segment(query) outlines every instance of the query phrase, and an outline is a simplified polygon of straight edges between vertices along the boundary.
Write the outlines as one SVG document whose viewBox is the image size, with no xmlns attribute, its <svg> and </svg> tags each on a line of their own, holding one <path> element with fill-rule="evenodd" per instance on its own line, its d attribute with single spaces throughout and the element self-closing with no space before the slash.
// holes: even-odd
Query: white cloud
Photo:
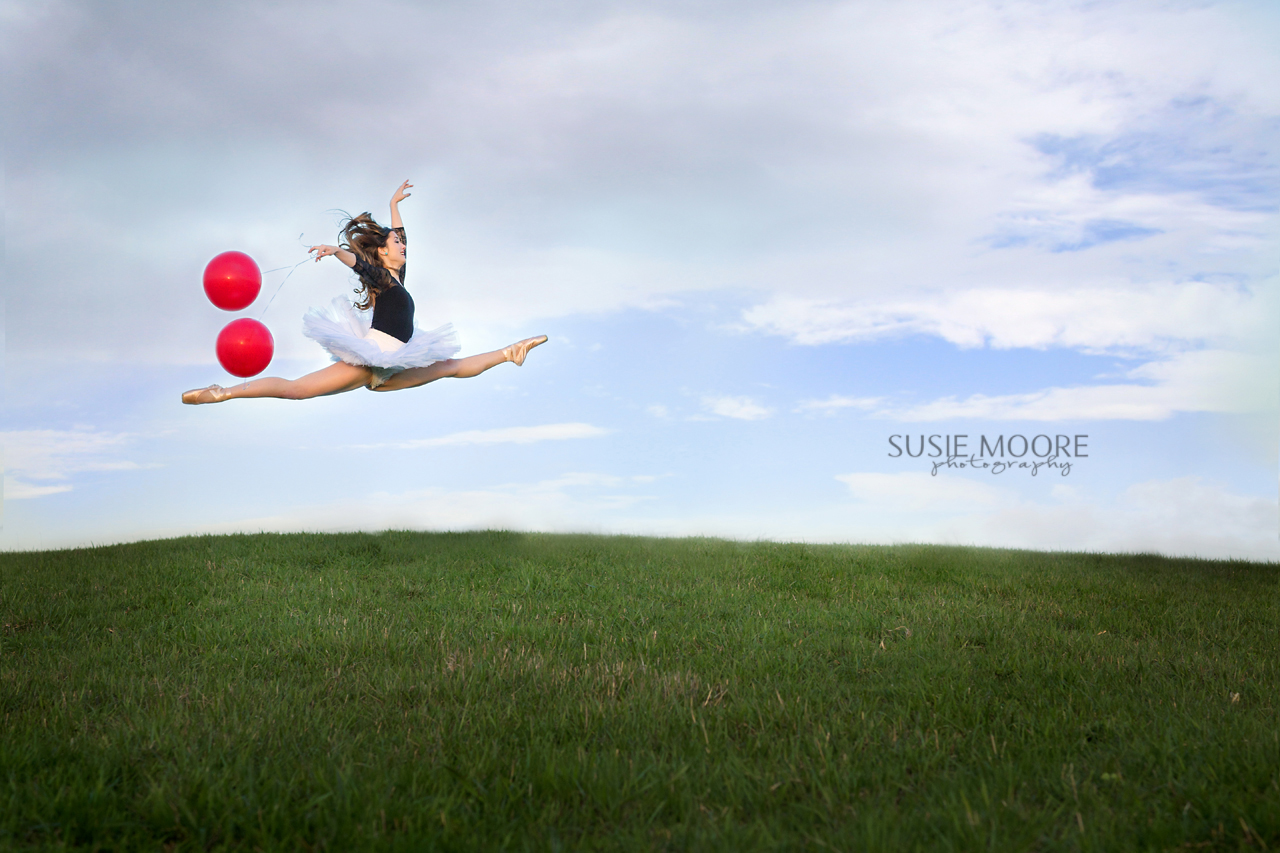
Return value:
<svg viewBox="0 0 1280 853">
<path fill-rule="evenodd" d="M 1062 478 L 992 481 L 986 477 L 909 471 L 900 473 L 856 472 L 836 476 L 850 498 L 837 495 L 800 505 L 718 512 L 712 507 L 669 508 L 652 489 L 655 476 L 571 472 L 549 479 L 454 490 L 435 488 L 401 492 L 352 492 L 341 501 L 293 506 L 276 514 L 236 518 L 233 507 L 223 507 L 223 520 L 175 529 L 68 531 L 57 542 L 10 527 L 5 531 L 6 547 L 23 548 L 99 544 L 154 536 L 261 531 L 418 529 L 449 530 L 497 529 L 649 535 L 709 535 L 751 540 L 888 543 L 913 542 L 1061 550 L 1127 552 L 1142 551 L 1221 558 L 1280 560 L 1276 498 L 1239 493 L 1197 477 L 1146 480 L 1123 489 L 1113 497 L 1093 494 L 1089 478 L 1076 484 Z"/>
<path fill-rule="evenodd" d="M 710 535 L 751 540 L 890 543 L 911 542 L 1061 550 L 1119 552 L 1147 551 L 1173 555 L 1280 560 L 1276 500 L 1238 494 L 1195 477 L 1147 481 L 1130 487 L 1112 500 L 1086 502 L 1075 488 L 1056 482 L 1045 499 L 1022 497 L 1014 488 L 956 476 L 908 472 L 896 474 L 857 473 L 838 476 L 856 500 L 794 509 L 772 507 L 767 513 L 695 511 L 672 515 L 654 510 L 652 499 L 629 490 L 626 477 L 569 473 L 553 480 L 458 491 L 435 489 L 393 494 L 378 493 L 335 504 L 300 507 L 283 514 L 225 522 L 203 528 L 202 532 L 413 529 L 434 530 L 502 529 L 559 532 L 590 532 L 647 535 Z"/>
<path fill-rule="evenodd" d="M 1244 248 L 1260 248 L 1274 227 L 1274 217 L 1263 211 L 1227 209 L 1208 200 L 1196 192 L 1124 192 L 1096 187 L 1092 174 L 1081 171 L 1058 180 L 1029 185 L 995 221 L 995 231 L 989 238 L 998 243 L 1032 244 L 1050 251 L 1075 251 L 1112 240 L 1146 240 L 1165 251 L 1172 248 L 1162 234 L 1199 235 L 1200 241 L 1194 250 L 1207 255 Z"/>
<path fill-rule="evenodd" d="M 573 472 L 533 483 L 511 483 L 457 491 L 436 488 L 397 493 L 370 493 L 355 501 L 298 507 L 277 515 L 231 521 L 205 527 L 206 532 L 323 530 L 327 531 L 405 529 L 454 530 L 496 529 L 559 532 L 607 532 L 619 512 L 653 499 L 633 489 L 647 485 L 646 475 L 627 477 L 589 472 Z"/>
<path fill-rule="evenodd" d="M 557 490 L 569 487 L 589 487 L 616 488 L 626 483 L 628 478 L 591 472 L 570 472 L 550 480 L 544 480 L 532 487 L 536 490 L 545 491 Z"/>
<path fill-rule="evenodd" d="M 1147 363 L 1127 372 L 1130 378 L 1149 381 L 1153 384 L 1112 384 L 1050 389 L 1022 394 L 990 396 L 977 394 L 964 399 L 946 398 L 916 406 L 880 409 L 877 415 L 907 422 L 958 419 L 1057 421 L 1082 420 L 1162 420 L 1180 412 L 1250 413 L 1274 411 L 1280 407 L 1278 378 L 1273 361 L 1234 352 L 1206 350 L 1183 353 L 1165 360 Z"/>
<path fill-rule="evenodd" d="M 971 511 L 975 508 L 996 506 L 1008 500 L 1008 494 L 1001 489 L 974 479 L 917 472 L 895 473 L 858 473 L 839 475 L 835 478 L 846 484 L 852 494 L 859 502 L 876 506 L 877 511 Z"/>
<path fill-rule="evenodd" d="M 1111 551 L 1149 551 L 1167 554 L 1223 558 L 1280 560 L 1280 526 L 1277 522 L 1280 506 L 1275 498 L 1239 494 L 1197 477 L 1184 477 L 1165 480 L 1152 480 L 1130 485 L 1110 505 L 1072 500 L 1059 504 L 1027 502 L 1004 507 L 980 519 L 970 519 L 960 524 L 952 523 L 947 530 L 953 535 L 963 529 L 975 540 L 1013 547 Z"/>
<path fill-rule="evenodd" d="M 964 348 L 987 346 L 998 349 L 1068 347 L 1092 353 L 1166 352 L 1197 344 L 1260 338 L 1275 316 L 1275 297 L 1256 295 L 1231 285 L 1192 282 L 1149 285 L 1137 288 L 1097 287 L 1007 289 L 973 288 L 909 299 L 891 299 L 880 302 L 831 302 L 780 296 L 746 310 L 743 317 L 748 327 L 786 337 L 801 346 L 854 342 L 909 335 L 932 335 Z"/>
<path fill-rule="evenodd" d="M 809 400 L 801 401 L 793 411 L 800 413 L 809 413 L 818 412 L 829 415 L 840 409 L 849 408 L 864 410 L 871 410 L 883 404 L 882 398 L 860 398 L 833 394 L 824 400 Z"/>
<path fill-rule="evenodd" d="M 1089 495 L 1086 488 L 1055 481 L 1045 497 L 1027 496 L 1010 487 L 997 487 L 976 479 L 914 472 L 894 474 L 847 474 L 836 478 L 848 484 L 858 501 L 846 515 L 843 528 L 845 540 L 883 542 L 906 541 L 1059 550 L 1127 552 L 1146 551 L 1175 555 L 1280 560 L 1280 505 L 1275 498 L 1239 494 L 1195 476 L 1146 481 L 1129 486 L 1109 500 Z M 831 534 L 839 529 L 838 513 L 813 513 L 813 527 Z M 813 529 L 806 538 L 822 538 Z"/>
<path fill-rule="evenodd" d="M 53 485 L 41 486 L 28 483 L 5 475 L 3 498 L 10 500 L 27 499 L 65 492 L 73 490 L 71 485 Z"/>
<path fill-rule="evenodd" d="M 544 425 L 463 431 L 439 437 L 387 443 L 353 445 L 359 449 L 421 449 L 444 446 L 469 445 L 487 445 L 504 443 L 527 444 L 545 441 L 566 440 L 596 437 L 608 434 L 609 430 L 584 423 L 561 423 Z"/>
<path fill-rule="evenodd" d="M 743 396 L 727 396 L 717 397 L 709 396 L 702 399 L 703 407 L 717 416 L 743 420 L 758 420 L 766 418 L 773 414 L 773 409 L 762 406 L 751 398 Z"/>
<path fill-rule="evenodd" d="M 72 490 L 73 485 L 66 482 L 76 473 L 137 470 L 156 466 L 119 458 L 135 436 L 128 433 L 110 433 L 85 428 L 70 430 L 19 430 L 0 432 L 5 458 L 4 498 L 15 500 L 33 498 Z M 41 484 L 28 481 L 55 481 Z"/>
</svg>

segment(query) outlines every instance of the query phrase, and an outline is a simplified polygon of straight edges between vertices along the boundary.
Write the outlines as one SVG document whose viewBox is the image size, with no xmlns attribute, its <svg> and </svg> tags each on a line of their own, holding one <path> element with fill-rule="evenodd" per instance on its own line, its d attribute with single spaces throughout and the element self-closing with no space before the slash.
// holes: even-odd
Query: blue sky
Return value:
<svg viewBox="0 0 1280 853">
<path fill-rule="evenodd" d="M 211 531 L 511 528 L 858 542 L 912 541 L 1278 558 L 1276 284 L 1280 21 L 1269 3 L 807 3 L 431 4 L 366 3 L 360 28 L 342 4 L 112 4 L 3 3 L 10 125 L 6 171 L 5 548 L 58 547 Z M 403 207 L 420 326 L 453 320 L 468 353 L 541 332 L 552 336 L 524 365 L 399 393 L 181 407 L 181 390 L 230 380 L 212 358 L 216 331 L 234 316 L 263 317 L 278 342 L 270 374 L 296 376 L 328 361 L 299 331 L 302 313 L 351 287 L 345 267 L 305 264 L 292 275 L 267 273 L 260 301 L 233 316 L 209 306 L 199 284 L 204 263 L 227 248 L 250 252 L 265 270 L 297 264 L 308 242 L 334 242 L 340 209 L 384 216 L 391 190 L 406 177 L 417 186 Z M 1089 452 L 1067 474 L 930 469 L 927 460 L 890 457 L 889 435 L 1088 435 Z"/>
</svg>

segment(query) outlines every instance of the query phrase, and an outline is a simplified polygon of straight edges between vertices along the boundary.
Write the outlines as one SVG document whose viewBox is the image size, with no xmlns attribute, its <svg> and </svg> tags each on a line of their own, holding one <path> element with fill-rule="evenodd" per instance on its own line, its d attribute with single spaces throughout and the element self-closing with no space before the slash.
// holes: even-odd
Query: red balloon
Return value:
<svg viewBox="0 0 1280 853">
<path fill-rule="evenodd" d="M 216 345 L 217 360 L 228 372 L 237 377 L 246 378 L 262 372 L 272 360 L 274 349 L 274 340 L 266 326 L 254 319 L 240 318 L 229 323 L 218 335 Z"/>
<path fill-rule="evenodd" d="M 242 310 L 251 304 L 260 292 L 262 279 L 259 267 L 249 255 L 238 251 L 227 251 L 216 256 L 206 266 L 203 276 L 203 286 L 208 297 L 215 306 L 228 311 Z"/>
</svg>

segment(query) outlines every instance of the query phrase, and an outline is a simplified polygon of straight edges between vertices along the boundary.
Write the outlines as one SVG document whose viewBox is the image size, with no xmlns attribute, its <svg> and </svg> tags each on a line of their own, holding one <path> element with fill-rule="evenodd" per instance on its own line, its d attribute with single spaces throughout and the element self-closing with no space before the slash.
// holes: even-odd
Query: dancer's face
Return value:
<svg viewBox="0 0 1280 853">
<path fill-rule="evenodd" d="M 406 260 L 405 245 L 401 242 L 398 232 L 392 231 L 388 236 L 381 255 L 384 266 L 390 269 L 398 269 L 404 265 Z"/>
</svg>

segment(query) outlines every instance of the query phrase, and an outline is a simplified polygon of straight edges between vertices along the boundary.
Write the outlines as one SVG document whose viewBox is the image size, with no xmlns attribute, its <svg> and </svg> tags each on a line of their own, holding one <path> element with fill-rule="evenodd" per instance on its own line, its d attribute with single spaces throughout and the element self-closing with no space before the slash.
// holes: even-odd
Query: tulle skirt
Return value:
<svg viewBox="0 0 1280 853">
<path fill-rule="evenodd" d="M 358 312 L 346 297 L 336 297 L 328 308 L 311 308 L 303 317 L 303 334 L 321 345 L 334 360 L 374 368 L 374 378 L 369 387 L 376 387 L 392 375 L 406 369 L 425 366 L 453 357 L 460 349 L 455 331 L 450 323 L 429 331 L 416 327 L 409 341 L 403 343 L 388 335 L 370 328 L 371 317 L 368 312 Z"/>
</svg>

